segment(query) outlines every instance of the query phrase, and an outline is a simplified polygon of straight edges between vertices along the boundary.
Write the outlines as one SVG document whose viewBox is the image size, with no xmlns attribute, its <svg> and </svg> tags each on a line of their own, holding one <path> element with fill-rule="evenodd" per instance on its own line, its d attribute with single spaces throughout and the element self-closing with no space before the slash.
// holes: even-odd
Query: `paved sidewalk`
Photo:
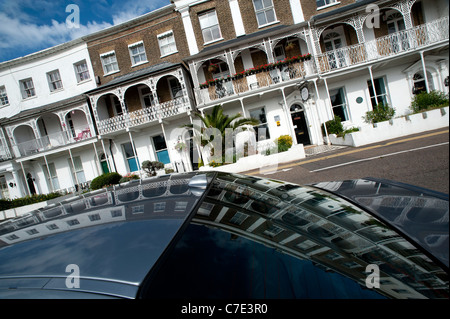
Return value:
<svg viewBox="0 0 450 319">
<path fill-rule="evenodd" d="M 336 150 L 340 149 L 347 148 L 347 146 L 333 145 L 313 145 L 311 146 L 306 146 L 304 149 L 306 157 L 313 156 L 319 154 Z"/>
</svg>

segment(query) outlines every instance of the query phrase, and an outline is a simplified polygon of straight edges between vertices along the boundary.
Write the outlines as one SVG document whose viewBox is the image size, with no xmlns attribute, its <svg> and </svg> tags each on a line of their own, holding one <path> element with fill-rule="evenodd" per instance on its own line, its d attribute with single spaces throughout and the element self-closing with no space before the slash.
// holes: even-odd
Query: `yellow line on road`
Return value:
<svg viewBox="0 0 450 319">
<path fill-rule="evenodd" d="M 358 148 L 350 151 L 340 153 L 313 159 L 282 165 L 278 165 L 277 170 L 289 168 L 315 162 L 352 154 L 374 149 L 381 148 L 386 146 L 398 144 L 410 141 L 417 140 L 438 135 L 444 134 L 448 134 L 450 130 L 444 130 L 446 131 L 441 131 L 413 137 L 407 138 L 400 140 L 393 141 L 378 145 L 371 146 L 362 148 Z M 246 175 L 251 175 L 262 174 L 270 172 L 273 172 L 273 169 L 263 169 L 259 170 L 255 170 L 249 173 L 246 173 Z"/>
</svg>

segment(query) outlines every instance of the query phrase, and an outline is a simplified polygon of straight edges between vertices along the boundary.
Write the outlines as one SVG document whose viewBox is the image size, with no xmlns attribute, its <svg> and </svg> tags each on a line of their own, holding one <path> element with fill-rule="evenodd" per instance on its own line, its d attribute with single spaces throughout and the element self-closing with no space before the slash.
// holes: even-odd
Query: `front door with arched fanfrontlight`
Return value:
<svg viewBox="0 0 450 319">
<path fill-rule="evenodd" d="M 290 110 L 292 121 L 293 127 L 295 132 L 296 138 L 298 144 L 308 145 L 311 144 L 305 113 L 302 106 L 298 104 L 295 104 L 291 106 Z"/>
</svg>

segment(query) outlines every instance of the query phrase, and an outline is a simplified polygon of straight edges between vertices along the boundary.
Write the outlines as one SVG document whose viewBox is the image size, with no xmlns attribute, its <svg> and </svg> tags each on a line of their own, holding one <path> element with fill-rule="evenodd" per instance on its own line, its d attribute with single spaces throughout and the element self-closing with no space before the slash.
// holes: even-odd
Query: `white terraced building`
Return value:
<svg viewBox="0 0 450 319">
<path fill-rule="evenodd" d="M 29 194 L 79 188 L 104 172 L 116 171 L 123 175 L 134 172 L 140 175 L 142 162 L 146 160 L 159 160 L 168 167 L 180 172 L 198 169 L 193 155 L 199 152 L 193 147 L 183 153 L 175 149 L 177 142 L 185 142 L 193 136 L 178 133 L 177 129 L 195 120 L 194 111 L 208 112 L 214 105 L 222 104 L 226 114 L 240 113 L 259 119 L 261 132 L 255 138 L 258 148 L 264 148 L 280 135 L 292 135 L 295 144 L 322 145 L 327 141 L 323 127 L 325 122 L 339 116 L 346 127 L 364 127 L 363 116 L 381 101 L 395 108 L 397 116 L 409 114 L 412 99 L 418 92 L 435 90 L 448 93 L 449 55 L 449 4 L 448 0 L 211 0 L 172 0 L 169 5 L 122 24 L 56 47 L 0 64 L 0 181 L 2 198 L 20 197 Z"/>
<path fill-rule="evenodd" d="M 83 94 L 88 90 L 96 87 L 86 43 L 81 40 L 76 40 L 20 58 L 0 63 L 1 116 L 0 125 L 0 178 L 2 198 L 14 198 L 34 194 L 43 194 L 59 190 L 73 191 L 75 185 L 82 185 L 96 176 L 99 172 L 95 155 L 96 132 L 87 101 Z"/>
</svg>

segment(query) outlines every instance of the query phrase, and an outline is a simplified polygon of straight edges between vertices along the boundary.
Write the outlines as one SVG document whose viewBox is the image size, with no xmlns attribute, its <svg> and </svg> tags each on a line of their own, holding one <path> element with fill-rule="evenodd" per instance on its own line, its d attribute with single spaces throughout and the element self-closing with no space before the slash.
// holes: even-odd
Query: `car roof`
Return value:
<svg viewBox="0 0 450 319">
<path fill-rule="evenodd" d="M 211 174 L 185 174 L 169 175 L 130 182 L 68 199 L 61 202 L 0 224 L 0 298 L 52 298 L 55 290 L 62 291 L 61 297 L 75 298 L 93 293 L 104 296 L 134 298 L 141 282 L 195 209 L 211 180 Z M 75 275 L 79 281 L 79 289 L 71 289 Z"/>
</svg>

